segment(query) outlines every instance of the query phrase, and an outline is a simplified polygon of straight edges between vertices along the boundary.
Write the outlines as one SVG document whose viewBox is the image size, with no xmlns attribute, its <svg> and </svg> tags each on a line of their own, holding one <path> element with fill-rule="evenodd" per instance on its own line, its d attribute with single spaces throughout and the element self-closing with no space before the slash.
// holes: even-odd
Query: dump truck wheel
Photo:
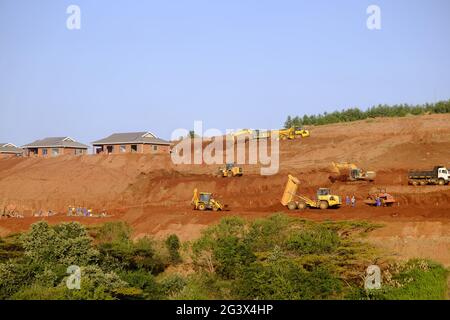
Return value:
<svg viewBox="0 0 450 320">
<path fill-rule="evenodd" d="M 233 177 L 233 172 L 232 171 L 228 171 L 227 177 L 228 176 L 229 177 Z"/>
<path fill-rule="evenodd" d="M 203 211 L 206 209 L 206 205 L 204 204 L 199 204 L 198 206 L 198 210 Z"/>
<path fill-rule="evenodd" d="M 303 210 L 307 208 L 307 206 L 305 202 L 299 202 L 298 207 L 300 210 Z"/>
<path fill-rule="evenodd" d="M 297 208 L 297 203 L 293 201 L 292 201 L 288 203 L 288 209 L 291 210 L 296 210 Z"/>
<path fill-rule="evenodd" d="M 329 205 L 328 202 L 324 201 L 321 201 L 319 205 L 319 206 L 321 210 L 325 210 L 328 209 Z"/>
<path fill-rule="evenodd" d="M 214 206 L 213 209 L 213 211 L 219 211 L 219 208 Z"/>
<path fill-rule="evenodd" d="M 425 186 L 426 184 L 426 182 L 425 181 L 421 181 L 420 184 L 421 186 Z"/>
<path fill-rule="evenodd" d="M 445 185 L 445 180 L 441 178 L 438 180 L 438 185 L 442 185 L 440 186 Z"/>
</svg>

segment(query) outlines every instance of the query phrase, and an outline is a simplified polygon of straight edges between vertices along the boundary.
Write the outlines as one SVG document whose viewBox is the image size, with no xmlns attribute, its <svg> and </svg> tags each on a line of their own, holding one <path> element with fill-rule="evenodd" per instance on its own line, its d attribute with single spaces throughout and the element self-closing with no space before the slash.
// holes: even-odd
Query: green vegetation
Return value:
<svg viewBox="0 0 450 320">
<path fill-rule="evenodd" d="M 289 128 L 293 126 L 300 127 L 307 125 L 321 125 L 344 122 L 348 122 L 360 120 L 371 119 L 379 117 L 403 117 L 409 115 L 436 114 L 450 113 L 450 100 L 430 104 L 416 105 L 401 104 L 392 106 L 384 105 L 373 106 L 365 111 L 363 111 L 358 108 L 351 108 L 340 111 L 336 111 L 331 113 L 326 112 L 322 114 L 309 116 L 305 114 L 303 117 L 295 116 L 296 117 L 288 116 L 284 124 L 285 128 Z"/>
<path fill-rule="evenodd" d="M 440 265 L 430 261 L 412 260 L 403 263 L 387 262 L 381 264 L 383 284 L 382 289 L 368 291 L 364 289 L 363 279 L 366 267 L 375 261 L 380 253 L 360 238 L 378 226 L 365 222 L 331 222 L 317 223 L 276 214 L 268 218 L 249 221 L 236 217 L 228 217 L 205 229 L 201 237 L 192 243 L 181 243 L 176 234 L 159 241 L 143 238 L 132 241 L 130 227 L 123 223 L 107 223 L 100 227 L 87 229 L 78 223 L 68 223 L 52 226 L 44 222 L 35 223 L 27 233 L 0 239 L 0 299 L 232 299 L 445 299 L 447 292 L 447 270 Z M 68 289 L 66 283 L 69 278 L 66 268 L 72 264 L 81 267 L 81 278 L 80 289 Z"/>
</svg>

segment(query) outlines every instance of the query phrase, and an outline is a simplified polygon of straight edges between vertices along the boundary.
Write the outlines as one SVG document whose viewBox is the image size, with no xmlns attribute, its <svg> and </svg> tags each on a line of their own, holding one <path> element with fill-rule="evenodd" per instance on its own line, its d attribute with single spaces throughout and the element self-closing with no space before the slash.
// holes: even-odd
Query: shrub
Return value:
<svg viewBox="0 0 450 320">
<path fill-rule="evenodd" d="M 181 262 L 181 257 L 179 251 L 181 244 L 179 239 L 177 235 L 173 234 L 169 236 L 168 237 L 165 242 L 167 248 L 169 252 L 170 260 L 170 262 L 175 264 Z"/>
<path fill-rule="evenodd" d="M 266 263 L 256 262 L 247 267 L 242 269 L 242 272 L 236 283 L 234 292 L 239 299 L 293 300 L 306 299 L 326 299 L 331 298 L 340 292 L 341 286 L 340 280 L 333 275 L 330 271 L 322 267 L 317 267 L 310 271 L 305 270 L 288 258 Z"/>
<path fill-rule="evenodd" d="M 247 233 L 243 219 L 233 217 L 229 217 L 221 220 L 218 225 L 208 228 L 200 239 L 193 244 L 194 261 L 198 266 L 205 267 L 211 272 L 215 272 L 226 279 L 234 278 L 239 272 L 241 267 L 254 261 L 256 258 L 251 249 L 251 245 L 245 237 Z"/>
<path fill-rule="evenodd" d="M 47 222 L 42 221 L 32 225 L 30 231 L 22 236 L 22 245 L 25 251 L 25 256 L 29 258 L 33 263 L 44 265 L 51 264 L 62 264 L 67 266 L 72 265 L 85 265 L 95 260 L 99 252 L 92 247 L 91 239 L 82 225 L 76 222 L 64 223 L 53 227 L 49 226 Z"/>
<path fill-rule="evenodd" d="M 300 254 L 316 254 L 329 253 L 336 249 L 340 242 L 338 235 L 333 231 L 325 227 L 318 225 L 319 226 L 309 227 L 305 228 L 290 235 L 286 242 L 286 246 L 288 250 L 296 251 Z"/>
<path fill-rule="evenodd" d="M 156 281 L 154 276 L 148 272 L 141 270 L 136 271 L 130 271 L 124 272 L 120 274 L 121 278 L 126 282 L 132 287 L 142 289 L 142 299 L 155 300 L 163 298 L 164 290 Z"/>
</svg>

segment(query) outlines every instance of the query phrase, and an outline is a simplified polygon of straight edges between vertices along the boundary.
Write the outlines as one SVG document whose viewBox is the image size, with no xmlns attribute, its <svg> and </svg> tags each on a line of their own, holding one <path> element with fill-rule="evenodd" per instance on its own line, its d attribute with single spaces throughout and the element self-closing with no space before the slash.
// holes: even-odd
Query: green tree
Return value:
<svg viewBox="0 0 450 320">
<path fill-rule="evenodd" d="M 177 235 L 173 234 L 172 234 L 167 237 L 167 238 L 165 242 L 167 248 L 169 252 L 170 260 L 170 262 L 175 264 L 181 262 L 181 257 L 179 251 L 181 244 L 179 239 Z"/>
</svg>

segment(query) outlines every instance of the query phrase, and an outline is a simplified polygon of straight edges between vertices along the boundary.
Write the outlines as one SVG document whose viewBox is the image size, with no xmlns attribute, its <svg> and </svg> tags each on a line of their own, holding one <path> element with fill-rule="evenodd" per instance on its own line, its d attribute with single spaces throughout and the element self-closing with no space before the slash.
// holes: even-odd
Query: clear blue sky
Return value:
<svg viewBox="0 0 450 320">
<path fill-rule="evenodd" d="M 85 144 L 115 132 L 150 130 L 167 139 L 175 128 L 192 128 L 194 120 L 202 120 L 207 128 L 276 128 L 281 126 L 288 115 L 302 115 L 356 106 L 366 108 L 379 103 L 421 103 L 450 98 L 450 1 L 446 0 L 382 0 L 305 1 L 295 0 L 169 0 L 165 1 L 35 0 L 0 0 L 0 140 L 21 145 L 46 136 L 72 136 Z M 371 3 L 381 7 L 382 30 L 372 32 L 366 28 L 366 9 Z M 71 31 L 66 28 L 66 7 L 75 3 L 81 7 L 81 30 Z"/>
</svg>

